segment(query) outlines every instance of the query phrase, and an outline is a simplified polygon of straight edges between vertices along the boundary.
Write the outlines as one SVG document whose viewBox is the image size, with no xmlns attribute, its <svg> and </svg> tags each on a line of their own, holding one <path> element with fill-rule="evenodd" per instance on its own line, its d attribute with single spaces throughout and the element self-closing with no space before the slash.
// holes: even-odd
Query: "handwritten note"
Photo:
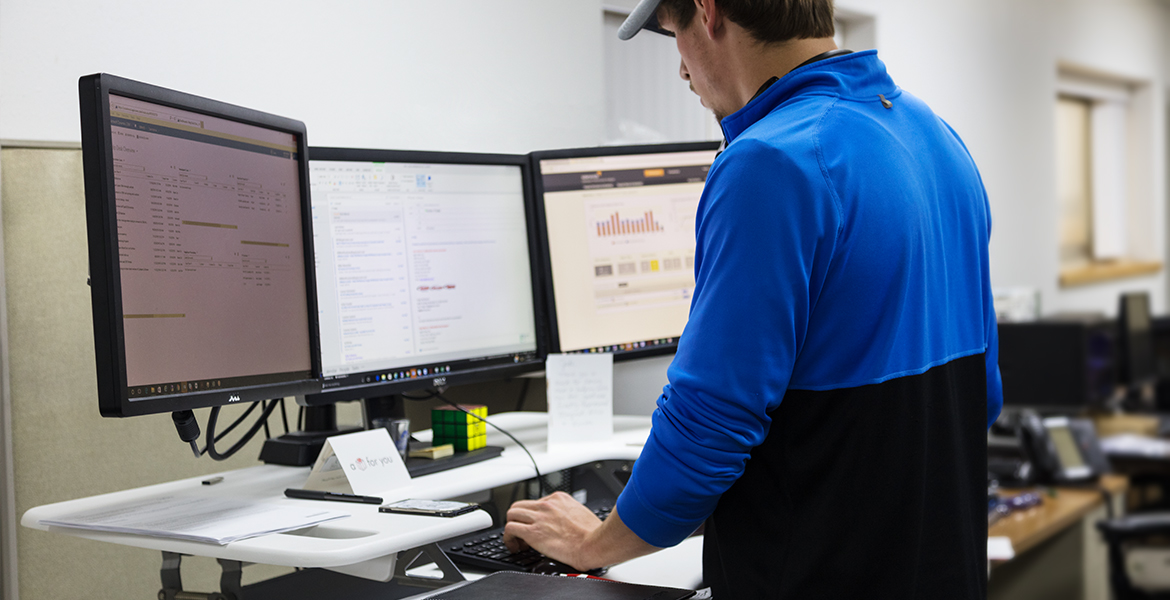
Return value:
<svg viewBox="0 0 1170 600">
<path fill-rule="evenodd" d="M 613 358 L 611 354 L 550 354 L 546 362 L 547 394 L 549 418 L 549 451 L 580 444 L 608 440 L 613 434 Z"/>
</svg>

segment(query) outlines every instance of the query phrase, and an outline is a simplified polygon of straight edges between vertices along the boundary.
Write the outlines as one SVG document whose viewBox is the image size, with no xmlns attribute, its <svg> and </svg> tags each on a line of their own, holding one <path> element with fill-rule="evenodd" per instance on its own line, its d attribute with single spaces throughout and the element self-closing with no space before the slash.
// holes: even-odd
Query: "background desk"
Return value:
<svg viewBox="0 0 1170 600">
<path fill-rule="evenodd" d="M 1010 561 L 993 566 L 988 588 L 988 600 L 1109 600 L 1107 547 L 1093 524 L 1107 516 L 1102 494 L 1092 488 L 1056 488 L 1056 496 L 1046 496 L 1043 505 L 1006 517 L 989 528 L 989 536 L 1005 536 L 1011 539 L 1017 556 Z M 1127 483 L 1126 477 L 1104 476 L 1100 483 L 1112 494 L 1115 514 L 1121 514 Z"/>
</svg>

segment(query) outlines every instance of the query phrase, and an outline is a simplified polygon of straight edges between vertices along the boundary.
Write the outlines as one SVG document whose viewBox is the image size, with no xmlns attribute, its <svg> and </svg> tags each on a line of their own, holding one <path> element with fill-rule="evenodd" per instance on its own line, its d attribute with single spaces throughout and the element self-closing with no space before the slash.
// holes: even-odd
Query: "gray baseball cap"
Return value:
<svg viewBox="0 0 1170 600">
<path fill-rule="evenodd" d="M 620 40 L 629 40 L 641 30 L 645 29 L 666 35 L 670 34 L 660 27 L 657 17 L 657 8 L 662 0 L 641 0 L 618 30 L 618 36 Z"/>
</svg>

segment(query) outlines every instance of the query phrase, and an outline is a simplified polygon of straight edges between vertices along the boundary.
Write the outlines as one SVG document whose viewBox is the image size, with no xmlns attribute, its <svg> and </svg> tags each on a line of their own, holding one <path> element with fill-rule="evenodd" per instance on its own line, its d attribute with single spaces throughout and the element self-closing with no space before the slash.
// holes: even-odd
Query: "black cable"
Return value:
<svg viewBox="0 0 1170 600">
<path fill-rule="evenodd" d="M 446 398 L 441 392 L 437 391 L 430 396 L 440 400 L 462 412 L 479 420 L 492 427 L 512 440 L 527 454 L 534 468 L 538 484 L 540 496 L 545 496 L 546 483 L 533 456 L 524 444 L 509 432 L 489 421 L 464 409 L 460 406 Z"/>
<path fill-rule="evenodd" d="M 300 405 L 298 409 L 297 428 L 300 432 L 304 430 L 303 425 L 304 416 L 305 412 L 305 407 Z"/>
<path fill-rule="evenodd" d="M 436 398 L 464 413 L 482 421 L 508 437 L 518 445 L 528 456 L 533 465 L 536 474 L 541 496 L 544 496 L 547 484 L 544 478 L 540 473 L 539 468 L 534 458 L 531 453 L 523 443 L 510 433 L 497 425 L 486 420 L 465 410 L 457 404 L 444 397 L 441 392 L 436 390 L 435 392 L 426 392 L 426 396 L 418 397 L 400 394 L 405 399 L 416 401 L 423 401 Z M 524 383 L 530 383 L 530 379 Z"/>
<path fill-rule="evenodd" d="M 268 419 L 263 419 L 263 426 L 265 437 L 265 439 L 270 439 L 271 437 L 269 426 Z M 268 405 L 264 405 L 267 414 L 272 412 L 271 408 L 273 408 L 276 402 L 276 398 L 269 401 L 273 404 L 273 407 L 270 407 Z"/>
<path fill-rule="evenodd" d="M 253 402 L 244 413 L 239 416 L 233 423 L 215 437 L 215 441 L 220 441 L 223 437 L 227 435 L 243 422 L 256 407 L 261 402 Z"/>
<path fill-rule="evenodd" d="M 516 406 L 515 411 L 519 412 L 522 411 L 524 406 L 532 379 L 529 377 L 524 377 L 522 387 Z"/>
<path fill-rule="evenodd" d="M 209 415 L 207 436 L 208 444 L 201 452 L 212 456 L 213 460 L 223 460 L 233 455 L 256 434 L 261 424 L 265 424 L 274 406 L 266 406 L 259 419 L 243 437 L 225 453 L 216 452 L 213 444 L 220 441 L 238 426 L 261 402 L 254 403 L 226 429 L 218 434 L 214 432 L 218 417 L 220 407 L 213 407 L 211 414 Z"/>
<path fill-rule="evenodd" d="M 281 418 L 285 434 L 289 434 L 289 426 L 288 417 L 285 405 L 285 399 L 281 397 L 280 402 Z"/>
<path fill-rule="evenodd" d="M 221 433 L 218 437 L 213 434 L 220 410 L 219 406 L 213 407 L 208 420 L 206 437 L 207 443 L 204 452 L 214 460 L 219 461 L 225 460 L 237 452 L 252 439 L 266 421 L 276 406 L 275 402 L 267 405 L 257 421 L 241 438 L 224 453 L 217 452 L 214 445 L 227 431 Z M 245 416 L 255 408 L 257 401 L 245 412 Z M 229 431 L 237 425 L 242 419 L 242 417 L 227 430 Z"/>
<path fill-rule="evenodd" d="M 187 410 L 185 411 L 176 411 L 172 413 L 172 420 L 182 441 L 188 442 L 196 458 L 200 456 L 200 450 L 197 443 L 200 433 L 199 427 L 193 411 Z"/>
</svg>

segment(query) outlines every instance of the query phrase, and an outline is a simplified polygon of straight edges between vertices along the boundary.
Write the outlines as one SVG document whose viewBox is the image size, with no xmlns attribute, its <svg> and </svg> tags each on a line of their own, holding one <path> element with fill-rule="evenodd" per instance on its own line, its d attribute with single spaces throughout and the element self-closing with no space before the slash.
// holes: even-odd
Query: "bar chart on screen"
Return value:
<svg viewBox="0 0 1170 600">
<path fill-rule="evenodd" d="M 625 218 L 617 211 L 613 212 L 608 219 L 597 221 L 597 236 L 602 237 L 609 237 L 626 234 L 653 233 L 663 232 L 665 229 L 660 222 L 656 221 L 652 210 L 647 210 L 641 214 L 639 218 Z"/>
<path fill-rule="evenodd" d="M 600 314 L 641 310 L 689 302 L 693 291 L 694 225 L 699 193 L 689 190 L 685 194 L 671 185 L 590 193 L 585 203 L 592 269 L 595 310 Z"/>
</svg>

